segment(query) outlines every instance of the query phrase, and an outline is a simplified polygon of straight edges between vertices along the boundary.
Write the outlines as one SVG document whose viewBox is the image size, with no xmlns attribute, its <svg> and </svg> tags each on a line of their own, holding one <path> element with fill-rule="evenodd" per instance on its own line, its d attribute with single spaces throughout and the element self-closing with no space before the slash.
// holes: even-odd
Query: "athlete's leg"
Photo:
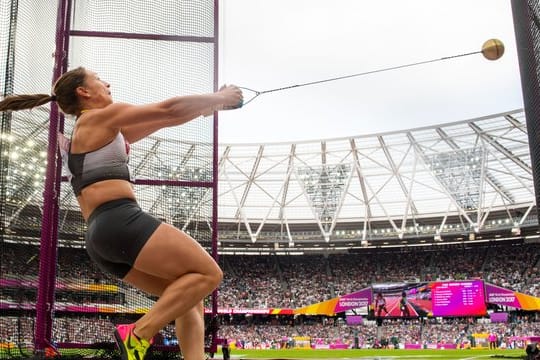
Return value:
<svg viewBox="0 0 540 360">
<path fill-rule="evenodd" d="M 185 359 L 205 359 L 204 348 L 204 309 L 202 300 L 199 304 L 195 305 L 192 309 L 182 316 L 176 319 L 175 323 L 176 325 L 176 333 L 180 343 L 182 354 Z"/>
<path fill-rule="evenodd" d="M 139 287 L 136 283 L 140 272 L 170 281 L 159 298 L 149 311 L 136 322 L 136 334 L 142 338 L 149 339 L 170 322 L 177 319 L 181 319 L 190 312 L 195 312 L 194 308 L 219 285 L 223 275 L 221 270 L 212 257 L 193 239 L 183 232 L 168 224 L 161 224 L 143 247 L 139 254 L 131 271 L 124 277 L 125 281 Z M 185 319 L 194 323 L 195 315 L 188 315 Z M 204 338 L 204 324 L 201 322 L 202 336 L 198 334 L 199 338 Z M 187 332 L 180 330 L 182 337 Z M 197 329 L 194 333 L 201 333 Z"/>
<path fill-rule="evenodd" d="M 197 304 L 185 314 L 175 320 L 176 333 L 184 358 L 189 359 L 197 359 L 204 358 L 204 314 L 203 301 Z M 166 289 L 173 281 L 147 274 L 133 268 L 124 280 L 134 286 L 150 294 L 160 297 Z M 140 335 L 137 330 L 135 332 L 139 337 Z"/>
</svg>

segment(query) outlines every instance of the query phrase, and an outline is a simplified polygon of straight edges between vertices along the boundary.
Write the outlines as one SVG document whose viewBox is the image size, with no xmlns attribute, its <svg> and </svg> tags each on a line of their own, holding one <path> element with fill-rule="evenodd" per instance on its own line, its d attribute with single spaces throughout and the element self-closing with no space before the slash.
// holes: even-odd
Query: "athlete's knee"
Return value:
<svg viewBox="0 0 540 360">
<path fill-rule="evenodd" d="M 202 286 L 206 292 L 210 293 L 211 292 L 218 287 L 221 282 L 223 278 L 223 273 L 219 266 L 213 261 L 208 267 L 209 264 L 199 271 L 198 273 L 200 277 L 198 281 L 199 286 Z"/>
<path fill-rule="evenodd" d="M 209 276 L 209 285 L 212 289 L 213 290 L 218 287 L 221 282 L 223 278 L 223 272 L 220 267 L 216 265 L 215 268 Z"/>
</svg>

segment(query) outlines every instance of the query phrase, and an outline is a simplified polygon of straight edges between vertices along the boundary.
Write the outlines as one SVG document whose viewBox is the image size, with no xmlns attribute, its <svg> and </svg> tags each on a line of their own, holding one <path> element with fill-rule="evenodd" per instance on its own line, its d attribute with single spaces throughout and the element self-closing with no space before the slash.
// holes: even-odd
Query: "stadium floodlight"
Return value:
<svg viewBox="0 0 540 360">
<path fill-rule="evenodd" d="M 315 215 L 324 233 L 325 241 L 328 242 L 330 233 L 337 213 L 342 201 L 342 198 L 346 183 L 351 173 L 351 168 L 349 164 L 340 164 L 334 165 L 324 164 L 321 166 L 305 166 L 296 168 L 297 176 L 305 193 Z"/>
<path fill-rule="evenodd" d="M 468 211 L 478 209 L 481 205 L 481 194 L 483 187 L 483 181 L 482 170 L 486 163 L 486 153 L 482 145 L 477 147 L 468 149 L 458 149 L 448 152 L 438 153 L 430 155 L 424 155 L 426 163 L 439 182 L 447 190 L 449 194 L 463 210 Z"/>
</svg>

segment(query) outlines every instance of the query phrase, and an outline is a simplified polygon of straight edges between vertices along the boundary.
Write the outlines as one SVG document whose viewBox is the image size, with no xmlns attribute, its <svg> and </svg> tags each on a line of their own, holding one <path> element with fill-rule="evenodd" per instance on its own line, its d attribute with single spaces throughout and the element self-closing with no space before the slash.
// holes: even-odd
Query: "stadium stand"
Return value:
<svg viewBox="0 0 540 360">
<path fill-rule="evenodd" d="M 405 252 L 401 249 L 371 249 L 362 254 L 345 254 L 297 256 L 265 256 L 241 255 L 220 257 L 220 262 L 225 271 L 225 278 L 219 290 L 219 302 L 223 308 L 246 309 L 296 308 L 351 292 L 378 282 L 441 280 L 481 278 L 494 284 L 538 297 L 538 268 L 540 260 L 540 244 L 498 244 L 472 247 L 448 246 L 443 249 L 417 249 Z M 233 341 L 236 346 L 248 348 L 277 348 L 294 346 L 291 339 L 308 336 L 325 344 L 341 342 L 351 347 L 357 336 L 360 346 L 367 347 L 382 346 L 378 340 L 377 327 L 372 320 L 357 326 L 347 325 L 342 317 L 308 316 L 268 316 L 247 313 L 222 315 L 220 321 L 219 336 Z M 540 320 L 537 313 L 514 311 L 509 324 L 489 323 L 487 318 L 423 319 L 390 319 L 385 324 L 382 339 L 387 339 L 389 346 L 420 343 L 424 344 L 443 343 L 471 346 L 471 334 L 493 332 L 497 333 L 499 346 L 514 347 L 524 345 L 520 338 L 540 334 Z M 98 306 L 123 305 L 127 309 L 141 305 L 141 296 L 150 302 L 152 297 L 129 290 L 123 285 L 110 279 L 95 268 L 83 249 L 60 249 L 59 256 L 59 279 L 57 285 L 56 302 L 60 305 Z M 2 328 L 0 342 L 7 343 L 14 341 L 31 344 L 34 319 L 30 310 L 35 302 L 35 288 L 38 268 L 32 258 L 37 249 L 32 245 L 12 244 L 4 248 L 8 261 L 3 261 L 1 270 L 4 279 L 0 299 L 3 303 L 30 304 L 29 308 L 13 308 L 0 317 Z M 83 313 L 59 311 L 55 321 L 54 342 L 96 343 L 110 341 L 111 328 L 121 314 Z M 79 287 L 69 288 L 70 281 L 75 280 L 79 283 L 115 286 L 109 291 L 89 292 Z M 176 340 L 172 328 L 161 333 L 164 344 L 174 344 Z M 22 272 L 26 282 L 6 283 L 10 278 L 19 279 Z M 91 336 L 83 335 L 83 329 L 90 329 Z M 535 254 L 525 259 L 522 254 Z"/>
</svg>

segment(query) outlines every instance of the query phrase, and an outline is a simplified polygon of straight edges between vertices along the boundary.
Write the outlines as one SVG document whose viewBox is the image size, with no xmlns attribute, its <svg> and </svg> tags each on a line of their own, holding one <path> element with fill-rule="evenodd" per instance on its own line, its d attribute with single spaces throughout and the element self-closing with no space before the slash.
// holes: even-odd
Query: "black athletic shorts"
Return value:
<svg viewBox="0 0 540 360">
<path fill-rule="evenodd" d="M 102 204 L 93 211 L 88 220 L 88 229 L 85 237 L 86 249 L 91 259 L 98 265 L 101 270 L 111 273 L 120 278 L 124 278 L 132 267 L 140 251 L 150 237 L 161 223 L 160 220 L 142 211 L 136 201 L 131 199 L 117 199 Z"/>
</svg>

